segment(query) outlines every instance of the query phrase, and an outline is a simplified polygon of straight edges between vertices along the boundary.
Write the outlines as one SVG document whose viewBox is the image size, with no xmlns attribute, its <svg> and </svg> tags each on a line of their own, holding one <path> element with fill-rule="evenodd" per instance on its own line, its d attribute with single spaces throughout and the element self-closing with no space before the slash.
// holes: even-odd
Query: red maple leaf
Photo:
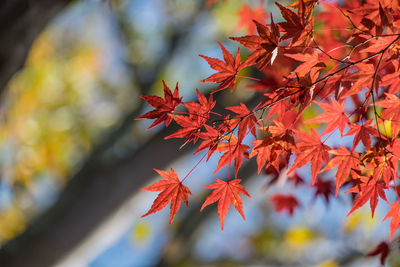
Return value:
<svg viewBox="0 0 400 267">
<path fill-rule="evenodd" d="M 257 160 L 256 158 L 258 168 L 257 173 L 259 174 L 261 170 L 264 166 L 267 161 L 270 157 L 270 148 L 265 140 L 256 140 L 250 143 L 253 145 L 253 148 L 249 156 L 250 158 L 256 155 L 257 155 Z"/>
<path fill-rule="evenodd" d="M 249 155 L 248 150 L 250 147 L 239 142 L 234 134 L 233 134 L 229 137 L 225 137 L 229 140 L 226 142 L 218 144 L 217 149 L 215 150 L 222 152 L 226 151 L 221 157 L 218 163 L 217 169 L 215 170 L 214 174 L 218 172 L 221 168 L 229 164 L 233 159 L 234 161 L 235 173 L 235 178 L 243 161 L 243 156 L 247 159 L 249 159 Z"/>
<path fill-rule="evenodd" d="M 140 116 L 135 119 L 141 119 L 145 118 L 150 119 L 156 119 L 148 129 L 149 129 L 165 121 L 167 127 L 172 120 L 172 119 L 169 115 L 174 111 L 176 107 L 181 103 L 182 97 L 179 97 L 178 84 L 177 82 L 176 87 L 173 94 L 165 83 L 166 82 L 162 81 L 164 88 L 164 99 L 160 97 L 156 96 L 150 96 L 140 95 L 140 97 L 147 101 L 150 105 L 154 107 L 155 109 Z"/>
<path fill-rule="evenodd" d="M 173 219 L 175 215 L 179 209 L 181 204 L 181 199 L 188 208 L 188 195 L 192 195 L 190 191 L 186 186 L 185 187 L 179 179 L 175 171 L 171 168 L 170 172 L 154 169 L 158 174 L 162 176 L 166 180 L 161 180 L 156 182 L 150 186 L 140 189 L 146 191 L 161 191 L 156 198 L 153 203 L 149 211 L 140 217 L 145 217 L 151 214 L 159 211 L 163 209 L 171 201 L 170 212 L 170 219 L 169 224 L 171 224 Z"/>
<path fill-rule="evenodd" d="M 242 142 L 244 138 L 247 134 L 247 129 L 249 130 L 252 135 L 256 138 L 257 138 L 256 133 L 256 125 L 258 125 L 256 115 L 255 117 L 254 112 L 251 111 L 242 103 L 238 106 L 226 107 L 228 108 L 225 108 L 236 113 L 237 115 L 234 117 L 239 119 L 238 136 L 238 142 Z"/>
<path fill-rule="evenodd" d="M 224 89 L 230 87 L 230 91 L 232 92 L 235 86 L 236 81 L 236 77 L 239 71 L 243 68 L 247 66 L 246 61 L 241 64 L 240 51 L 240 47 L 234 59 L 232 55 L 219 41 L 218 43 L 220 46 L 223 53 L 224 61 L 202 55 L 199 56 L 206 60 L 212 69 L 216 70 L 217 72 L 209 77 L 200 81 L 203 83 L 207 82 L 216 83 L 221 83 L 217 88 L 213 90 L 213 93 Z"/>
<path fill-rule="evenodd" d="M 352 188 L 346 191 L 346 193 L 359 193 L 353 204 L 353 206 L 347 216 L 354 212 L 356 210 L 361 207 L 369 200 L 371 209 L 372 217 L 374 216 L 374 212 L 379 200 L 378 197 L 382 198 L 384 200 L 388 203 L 384 190 L 386 186 L 380 183 L 377 183 L 375 179 L 368 177 L 360 176 L 361 184 L 357 184 Z"/>
<path fill-rule="evenodd" d="M 394 203 L 390 204 L 391 208 L 390 209 L 382 221 L 384 221 L 387 219 L 391 217 L 390 228 L 391 236 L 390 241 L 392 241 L 394 234 L 397 229 L 400 225 L 400 202 L 392 202 Z"/>
<path fill-rule="evenodd" d="M 375 103 L 378 106 L 385 108 L 382 113 L 381 117 L 386 120 L 391 120 L 391 131 L 392 137 L 396 137 L 400 129 L 400 99 L 395 95 L 386 93 L 386 99 Z"/>
<path fill-rule="evenodd" d="M 241 8 L 238 12 L 239 20 L 235 28 L 236 29 L 246 28 L 247 34 L 255 34 L 256 32 L 256 26 L 253 21 L 255 20 L 256 21 L 260 23 L 265 23 L 266 20 L 268 16 L 268 14 L 265 10 L 263 3 L 261 3 L 258 7 L 254 8 L 245 3 L 244 2 Z"/>
<path fill-rule="evenodd" d="M 298 12 L 297 14 L 290 9 L 283 6 L 278 3 L 275 3 L 279 8 L 283 17 L 287 21 L 283 22 L 280 22 L 279 25 L 286 33 L 282 36 L 282 40 L 293 38 L 291 42 L 292 46 L 304 44 L 308 45 L 312 35 L 313 22 L 311 16 L 316 1 L 312 1 L 310 5 L 305 5 L 304 0 L 299 0 L 297 7 Z"/>
<path fill-rule="evenodd" d="M 278 54 L 278 51 L 280 36 L 279 30 L 277 26 L 274 22 L 271 15 L 271 31 L 267 26 L 255 21 L 253 22 L 256 24 L 258 35 L 250 35 L 239 37 L 230 37 L 230 39 L 238 42 L 244 46 L 252 50 L 255 50 L 248 58 L 245 62 L 249 65 L 251 64 L 258 63 L 258 66 L 261 70 L 266 68 L 268 64 L 272 65 L 274 61 Z"/>
<path fill-rule="evenodd" d="M 303 178 L 296 172 L 288 176 L 288 181 L 294 182 L 293 183 L 295 187 L 296 187 L 301 184 L 304 184 L 305 182 Z"/>
<path fill-rule="evenodd" d="M 217 144 L 221 135 L 221 133 L 216 129 L 212 127 L 205 124 L 204 126 L 207 132 L 200 132 L 196 135 L 200 138 L 205 140 L 200 144 L 198 148 L 195 152 L 194 154 L 196 154 L 201 151 L 207 149 L 209 149 L 207 153 L 208 153 L 207 162 L 211 156 L 215 151 L 217 147 Z"/>
<path fill-rule="evenodd" d="M 315 189 L 314 198 L 315 199 L 319 196 L 320 196 L 324 197 L 325 201 L 329 204 L 330 197 L 333 195 L 333 181 L 329 180 L 324 180 L 318 177 L 314 185 Z"/>
<path fill-rule="evenodd" d="M 356 66 L 358 67 L 350 70 L 355 73 L 353 73 L 344 80 L 351 83 L 351 87 L 346 91 L 345 91 L 340 95 L 340 99 L 343 99 L 349 96 L 360 93 L 361 92 L 363 88 L 372 86 L 371 85 L 371 80 L 375 75 L 375 69 L 376 71 L 374 64 L 366 63 L 361 63 Z M 378 71 L 375 78 L 376 82 L 374 84 L 376 88 L 377 86 L 381 80 L 381 78 L 379 73 Z"/>
<path fill-rule="evenodd" d="M 384 265 L 386 259 L 390 251 L 390 250 L 389 246 L 387 242 L 381 242 L 375 249 L 368 254 L 366 255 L 369 256 L 373 256 L 380 255 L 380 259 L 381 265 Z"/>
<path fill-rule="evenodd" d="M 292 71 L 295 73 L 300 76 L 305 76 L 308 72 L 313 77 L 315 76 L 317 71 L 321 69 L 326 67 L 325 63 L 322 60 L 322 55 L 314 51 L 310 54 L 308 53 L 286 54 L 285 55 L 285 56 L 296 60 L 302 62 L 301 64 L 296 67 L 297 68 Z"/>
<path fill-rule="evenodd" d="M 314 184 L 317 175 L 320 171 L 323 161 L 326 165 L 329 160 L 329 156 L 328 152 L 330 149 L 330 147 L 322 143 L 318 134 L 315 130 L 311 129 L 311 134 L 299 131 L 296 131 L 296 134 L 301 141 L 297 143 L 297 157 L 294 163 L 288 173 L 290 173 L 296 169 L 301 167 L 305 165 L 311 161 L 312 184 Z"/>
<path fill-rule="evenodd" d="M 242 200 L 240 194 L 243 194 L 251 198 L 249 194 L 241 184 L 240 186 L 241 179 L 236 179 L 228 181 L 225 181 L 215 178 L 216 183 L 205 186 L 205 188 L 214 190 L 207 198 L 201 207 L 201 211 L 207 206 L 217 201 L 218 201 L 218 212 L 222 231 L 224 228 L 224 221 L 229 209 L 231 202 L 233 205 L 243 218 L 245 221 L 245 217 L 243 211 L 243 205 Z"/>
<path fill-rule="evenodd" d="M 202 127 L 206 123 L 209 118 L 209 114 L 215 105 L 215 100 L 214 102 L 211 94 L 208 99 L 196 89 L 197 94 L 199 103 L 195 102 L 188 102 L 183 104 L 188 110 L 188 116 L 171 114 L 170 116 L 174 119 L 176 123 L 180 125 L 183 128 L 168 136 L 164 139 L 177 138 L 185 138 L 185 144 L 193 140 L 194 144 L 197 141 L 199 132 Z"/>
<path fill-rule="evenodd" d="M 397 37 L 398 36 L 395 35 L 391 36 L 377 37 L 373 39 L 368 43 L 370 45 L 366 48 L 361 50 L 360 52 L 365 52 L 376 53 L 377 51 L 381 51 L 384 49 L 394 41 Z"/>
<path fill-rule="evenodd" d="M 329 161 L 329 162 L 326 166 L 323 171 L 338 167 L 336 174 L 336 191 L 335 195 L 337 196 L 339 190 L 341 186 L 349 177 L 351 170 L 359 170 L 360 161 L 359 157 L 359 153 L 351 152 L 344 147 L 340 145 L 340 149 L 330 150 L 329 153 L 335 155 L 335 157 Z"/>
<path fill-rule="evenodd" d="M 280 194 L 276 194 L 270 198 L 270 201 L 274 204 L 276 212 L 281 212 L 286 210 L 289 214 L 291 217 L 293 214 L 295 209 L 300 206 L 299 202 L 298 201 L 293 195 L 289 194 L 289 195 Z"/>
<path fill-rule="evenodd" d="M 353 141 L 353 148 L 352 150 L 354 151 L 360 141 L 364 144 L 364 145 L 368 150 L 371 146 L 371 140 L 370 135 L 378 137 L 379 135 L 377 130 L 369 125 L 373 122 L 372 118 L 371 120 L 367 120 L 363 125 L 355 124 L 353 123 L 349 125 L 350 129 L 345 135 L 346 136 L 350 136 L 355 134 Z"/>
<path fill-rule="evenodd" d="M 319 102 L 315 101 L 325 112 L 320 114 L 316 117 L 312 119 L 305 121 L 305 123 L 328 123 L 323 132 L 322 135 L 324 135 L 333 131 L 338 127 L 341 134 L 343 137 L 343 132 L 345 128 L 345 125 L 351 123 L 345 113 L 345 105 L 343 101 L 341 104 L 332 98 L 332 104 Z"/>
</svg>

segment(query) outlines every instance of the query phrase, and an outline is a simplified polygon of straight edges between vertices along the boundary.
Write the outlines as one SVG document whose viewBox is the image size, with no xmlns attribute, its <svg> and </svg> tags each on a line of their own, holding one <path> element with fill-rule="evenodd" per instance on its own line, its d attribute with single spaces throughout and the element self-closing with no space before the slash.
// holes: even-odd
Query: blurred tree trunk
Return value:
<svg viewBox="0 0 400 267">
<path fill-rule="evenodd" d="M 33 42 L 49 21 L 65 7 L 72 0 L 4 0 L 0 2 L 0 88 L 0 92 L 3 92 L 8 82 L 15 73 L 22 68 L 24 64 L 29 51 Z"/>
<path fill-rule="evenodd" d="M 100 156 L 108 149 L 125 133 L 130 130 L 135 118 L 142 112 L 142 104 L 136 107 L 102 140 L 95 147 L 83 164 L 81 170 L 73 176 L 55 204 L 31 223 L 25 232 L 13 240 L 4 245 L 0 250 L 0 266 L 42 267 L 52 266 L 68 255 L 74 248 L 78 246 L 114 211 L 142 186 L 154 176 L 153 167 L 164 168 L 173 160 L 185 155 L 190 150 L 186 147 L 179 151 L 180 140 L 173 140 L 165 141 L 164 137 L 172 133 L 177 128 L 172 127 L 163 130 L 151 138 L 123 160 L 110 164 L 106 164 L 100 160 Z M 4 40 L 10 39 L 8 43 L 1 43 L 0 83 L 3 87 L 16 71 L 22 67 L 32 42 L 51 18 L 71 0 L 51 0 L 21 1 L 17 0 L 14 4 L 9 1 L 0 4 L 0 16 L 3 23 L 0 33 Z M 143 95 L 154 84 L 168 63 L 179 43 L 190 31 L 185 31 L 173 29 L 169 38 L 165 55 L 159 58 L 158 62 L 154 68 L 150 79 L 144 81 L 134 77 Z M 189 29 L 201 12 L 197 12 L 190 19 L 186 25 Z M 15 32 L 4 26 L 12 24 L 13 20 L 18 21 L 18 16 L 21 20 L 15 27 Z M 7 69 L 7 60 L 13 62 L 14 70 L 7 70 L 8 75 L 2 70 Z M 132 73 L 137 73 L 138 66 L 131 65 Z M 31 23 L 40 23 L 29 30 Z M 204 6 L 202 1 L 199 1 L 199 10 Z M 16 18 L 9 14 L 6 10 L 14 12 Z M 29 33 L 29 37 L 25 36 L 18 36 L 18 32 L 22 35 Z M 52 3 L 59 8 L 52 7 Z M 19 55 L 12 56 L 13 52 Z M 20 52 L 17 47 L 22 47 Z M 22 2 L 20 6 L 16 2 Z"/>
<path fill-rule="evenodd" d="M 159 132 L 132 155 L 124 160 L 111 165 L 99 167 L 94 161 L 86 165 L 71 181 L 64 190 L 60 198 L 52 208 L 32 223 L 26 232 L 8 243 L 0 251 L 0 266 L 40 267 L 51 266 L 64 257 L 76 246 L 80 244 L 105 218 L 115 210 L 128 198 L 154 176 L 152 167 L 162 168 L 174 159 L 186 154 L 190 149 L 178 150 L 180 139 L 166 142 L 163 138 L 168 134 L 172 133 L 173 128 Z"/>
</svg>

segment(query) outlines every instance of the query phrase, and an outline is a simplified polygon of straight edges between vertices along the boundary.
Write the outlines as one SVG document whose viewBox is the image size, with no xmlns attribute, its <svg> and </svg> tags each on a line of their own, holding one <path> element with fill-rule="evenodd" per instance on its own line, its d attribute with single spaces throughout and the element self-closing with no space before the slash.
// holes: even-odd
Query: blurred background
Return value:
<svg viewBox="0 0 400 267">
<path fill-rule="evenodd" d="M 246 34 L 246 29 L 239 21 L 239 15 L 244 9 L 243 3 L 255 8 L 262 4 L 280 20 L 272 1 L 228 0 L 206 5 L 205 1 L 185 0 L 81 0 L 71 2 L 66 0 L 48 20 L 48 24 L 35 35 L 24 66 L 10 79 L 2 92 L 0 110 L 0 266 L 198 266 L 240 266 L 247 265 L 270 266 L 379 266 L 379 257 L 364 257 L 382 241 L 389 239 L 389 224 L 372 218 L 367 206 L 346 218 L 351 206 L 351 197 L 343 195 L 327 201 L 310 186 L 309 167 L 303 168 L 299 174 L 306 183 L 296 187 L 291 183 L 268 184 L 272 177 L 263 173 L 257 175 L 254 160 L 247 162 L 239 173 L 253 199 L 244 198 L 245 223 L 233 208 L 227 215 L 225 229 L 221 231 L 215 205 L 198 212 L 208 192 L 203 186 L 212 182 L 218 158 L 213 156 L 208 163 L 202 162 L 186 181 L 193 194 L 189 200 L 189 209 L 181 208 L 172 225 L 168 226 L 169 208 L 145 218 L 140 218 L 150 207 L 157 194 L 138 190 L 159 179 L 152 168 L 168 170 L 173 167 L 182 178 L 204 155 L 192 155 L 195 147 L 186 146 L 180 150 L 180 140 L 162 140 L 173 130 L 160 127 L 147 131 L 150 121 L 135 121 L 136 117 L 151 109 L 139 98 L 139 94 L 162 95 L 162 79 L 173 89 L 178 81 L 181 95 L 188 101 L 195 98 L 195 87 L 205 94 L 213 89 L 213 85 L 198 83 L 214 72 L 198 54 L 222 58 L 217 41 L 221 41 L 233 54 L 239 46 L 227 37 Z M 301 204 L 292 217 L 285 213 L 276 213 L 268 200 L 273 194 L 293 192 Z M 240 79 L 233 94 L 220 94 L 217 101 L 225 106 L 247 101 L 256 93 L 248 89 L 249 81 Z M 400 266 L 400 257 L 391 253 L 387 266 Z M 379 203 L 375 218 L 381 218 L 389 206 Z M 216 177 L 221 178 L 228 171 L 224 169 Z M 324 179 L 329 182 L 329 172 Z"/>
</svg>

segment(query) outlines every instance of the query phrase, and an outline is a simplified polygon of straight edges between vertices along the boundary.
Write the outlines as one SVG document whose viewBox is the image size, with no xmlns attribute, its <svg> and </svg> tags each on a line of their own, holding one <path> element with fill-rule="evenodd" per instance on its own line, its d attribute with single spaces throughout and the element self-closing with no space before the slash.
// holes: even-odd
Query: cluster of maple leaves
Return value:
<svg viewBox="0 0 400 267">
<path fill-rule="evenodd" d="M 276 23 L 272 14 L 268 15 L 263 5 L 253 8 L 245 4 L 239 12 L 240 18 L 237 28 L 245 27 L 249 35 L 229 38 L 246 48 L 250 53 L 244 57 L 240 52 L 240 47 L 234 56 L 219 42 L 224 60 L 202 56 L 216 73 L 199 82 L 219 84 L 208 98 L 197 90 L 198 102 L 182 102 L 177 85 L 173 93 L 164 82 L 164 98 L 156 96 L 142 96 L 154 109 L 138 118 L 156 119 L 150 128 L 165 122 L 167 126 L 173 121 L 182 128 L 166 138 L 182 138 L 184 144 L 200 142 L 195 154 L 204 150 L 208 160 L 216 151 L 221 154 L 215 174 L 224 166 L 235 167 L 235 178 L 215 179 L 215 183 L 205 186 L 213 190 L 200 209 L 218 201 L 218 212 L 223 230 L 225 217 L 231 203 L 244 218 L 241 194 L 251 197 L 236 177 L 244 159 L 256 157 L 259 173 L 263 170 L 272 176 L 270 183 L 275 183 L 282 172 L 286 172 L 288 182 L 293 182 L 296 186 L 304 182 L 295 171 L 310 163 L 312 183 L 316 188 L 316 196 L 321 195 L 328 201 L 331 194 L 337 195 L 343 184 L 350 188 L 345 193 L 352 193 L 354 201 L 350 214 L 368 202 L 373 216 L 380 198 L 391 206 L 384 220 L 391 218 L 391 241 L 400 223 L 400 199 L 397 181 L 400 152 L 400 99 L 397 95 L 400 88 L 400 0 L 388 0 L 341 1 L 340 6 L 337 2 L 317 0 L 298 0 L 287 6 L 276 3 L 284 20 Z M 164 179 L 142 190 L 161 191 L 148 212 L 143 217 L 158 211 L 171 203 L 170 224 L 180 207 L 181 200 L 187 205 L 190 191 L 183 183 L 187 176 L 180 180 L 172 168 L 170 172 L 156 170 Z M 214 112 L 213 93 L 228 89 L 233 92 L 238 76 L 253 83 L 248 87 L 259 94 L 258 104 L 251 108 L 244 103 L 226 108 L 226 115 Z M 278 211 L 286 210 L 290 215 L 300 205 L 295 196 L 278 194 L 270 199 Z M 346 147 L 339 144 L 333 148 L 325 143 L 337 130 L 341 137 L 348 136 L 353 138 L 352 146 Z M 317 104 L 323 111 L 312 119 L 304 120 L 303 112 Z M 329 170 L 335 171 L 336 190 L 332 190 L 333 183 L 320 178 L 321 174 Z M 385 195 L 390 190 L 395 191 L 397 198 L 389 201 Z M 239 75 L 239 71 L 248 67 L 251 77 Z M 249 133 L 256 139 L 249 144 L 243 141 Z M 321 135 L 308 125 L 324 127 Z M 288 163 L 294 157 L 294 164 Z M 380 245 L 386 250 L 388 245 Z M 372 255 L 383 252 L 379 250 Z"/>
</svg>

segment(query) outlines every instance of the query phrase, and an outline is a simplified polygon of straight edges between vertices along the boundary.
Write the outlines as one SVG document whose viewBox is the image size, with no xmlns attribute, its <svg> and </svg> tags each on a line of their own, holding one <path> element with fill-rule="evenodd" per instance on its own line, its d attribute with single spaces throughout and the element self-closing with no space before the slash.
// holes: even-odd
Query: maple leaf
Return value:
<svg viewBox="0 0 400 267">
<path fill-rule="evenodd" d="M 355 134 L 353 141 L 353 152 L 360 141 L 361 141 L 367 149 L 371 147 L 371 140 L 370 135 L 378 137 L 378 131 L 374 128 L 370 126 L 369 125 L 373 122 L 372 118 L 371 120 L 367 120 L 363 125 L 355 124 L 353 123 L 349 125 L 350 129 L 345 135 L 346 136 L 350 136 Z"/>
<path fill-rule="evenodd" d="M 282 162 L 282 160 L 286 155 L 286 162 L 288 162 L 290 154 L 295 147 L 295 143 L 292 129 L 296 124 L 299 117 L 296 113 L 292 111 L 288 111 L 278 120 L 273 120 L 274 124 L 269 125 L 267 129 L 271 135 L 266 136 L 264 140 L 256 140 L 252 143 L 254 146 L 252 151 L 250 157 L 257 155 L 258 174 L 262 168 L 268 160 L 267 168 L 273 166 L 277 172 L 280 170 L 280 166 Z"/>
<path fill-rule="evenodd" d="M 323 162 L 328 163 L 329 159 L 329 155 L 327 151 L 329 151 L 330 147 L 322 143 L 318 134 L 315 130 L 311 129 L 311 134 L 305 133 L 300 131 L 296 131 L 296 134 L 301 141 L 297 143 L 297 157 L 288 174 L 296 169 L 301 167 L 305 165 L 311 160 L 311 166 L 312 182 L 313 186 L 317 175 L 320 171 Z"/>
<path fill-rule="evenodd" d="M 391 44 L 392 42 L 396 40 L 397 36 L 394 35 L 392 36 L 376 37 L 368 43 L 369 45 L 368 47 L 361 50 L 359 51 L 361 52 L 365 52 L 376 53 L 377 51 L 381 51 Z"/>
<path fill-rule="evenodd" d="M 278 50 L 280 38 L 279 30 L 277 26 L 274 22 L 271 15 L 271 32 L 268 27 L 256 21 L 254 21 L 259 35 L 250 35 L 239 37 L 229 37 L 233 40 L 252 50 L 255 50 L 248 58 L 245 62 L 249 65 L 251 64 L 258 63 L 258 67 L 263 71 L 270 62 L 271 66 L 278 54 Z"/>
<path fill-rule="evenodd" d="M 400 202 L 392 202 L 394 203 L 390 204 L 391 208 L 390 209 L 382 221 L 384 221 L 389 218 L 392 217 L 391 219 L 390 226 L 390 230 L 391 234 L 390 241 L 392 241 L 394 234 L 397 229 L 400 225 Z"/>
<path fill-rule="evenodd" d="M 251 198 L 250 194 L 248 193 L 242 185 L 240 185 L 241 179 L 236 179 L 228 181 L 224 181 L 217 178 L 215 178 L 216 183 L 205 186 L 205 188 L 214 190 L 206 199 L 201 208 L 201 211 L 207 206 L 217 201 L 218 201 L 218 212 L 222 231 L 224 228 L 224 221 L 229 209 L 231 203 L 240 214 L 245 221 L 246 219 L 243 212 L 243 205 L 242 200 L 240 194 L 243 194 Z"/>
<path fill-rule="evenodd" d="M 296 68 L 296 69 L 292 71 L 296 73 L 300 76 L 304 76 L 308 73 L 311 72 L 310 76 L 315 76 L 317 71 L 326 67 L 325 63 L 321 61 L 321 55 L 319 54 L 315 51 L 312 51 L 314 52 L 310 54 L 308 53 L 286 54 L 285 55 L 285 56 L 302 62 L 304 62 L 299 65 Z"/>
<path fill-rule="evenodd" d="M 219 59 L 208 57 L 200 54 L 200 57 L 204 58 L 208 63 L 212 69 L 216 70 L 217 72 L 209 77 L 200 81 L 203 83 L 207 82 L 216 83 L 221 83 L 217 88 L 213 90 L 213 93 L 224 89 L 230 87 L 230 91 L 232 92 L 235 86 L 237 73 L 244 67 L 248 66 L 246 62 L 241 65 L 240 51 L 240 47 L 234 59 L 232 55 L 219 41 L 218 43 L 221 48 L 225 62 Z"/>
<path fill-rule="evenodd" d="M 183 104 L 188 110 L 189 115 L 187 116 L 172 114 L 170 115 L 175 121 L 178 124 L 183 128 L 174 133 L 164 138 L 166 139 L 175 138 L 185 138 L 184 145 L 191 141 L 196 142 L 198 138 L 198 134 L 203 125 L 206 123 L 209 118 L 209 114 L 215 105 L 215 100 L 214 102 L 211 94 L 208 99 L 196 89 L 197 94 L 199 103 L 193 102 L 188 102 Z"/>
<path fill-rule="evenodd" d="M 373 28 L 375 28 L 375 32 L 377 35 L 381 34 L 385 26 L 392 26 L 393 21 L 393 17 L 394 11 L 391 6 L 393 1 L 387 1 L 366 1 L 365 5 L 363 5 L 359 8 L 355 10 L 351 11 L 351 13 L 355 13 L 362 15 L 362 19 L 360 23 L 364 25 L 368 30 L 372 31 Z M 382 3 L 383 2 L 383 6 Z"/>
<path fill-rule="evenodd" d="M 293 214 L 295 209 L 300 206 L 299 202 L 298 201 L 293 195 L 289 194 L 289 195 L 280 194 L 276 194 L 270 198 L 270 201 L 274 204 L 276 212 L 281 212 L 286 210 L 289 214 L 291 217 Z"/>
<path fill-rule="evenodd" d="M 351 170 L 359 170 L 360 161 L 359 157 L 359 153 L 351 152 L 344 147 L 340 145 L 340 149 L 333 150 L 327 151 L 331 154 L 336 155 L 329 162 L 326 166 L 323 171 L 338 167 L 336 174 L 336 191 L 335 195 L 337 196 L 339 190 L 341 186 L 349 177 Z"/>
<path fill-rule="evenodd" d="M 181 102 L 182 98 L 183 97 L 179 97 L 178 83 L 177 82 L 176 87 L 173 94 L 163 80 L 162 82 L 164 87 L 164 99 L 160 97 L 156 96 L 149 96 L 141 95 L 139 96 L 148 102 L 148 103 L 156 109 L 146 113 L 136 118 L 137 119 L 141 119 L 145 118 L 150 119 L 156 119 L 148 129 L 150 129 L 159 124 L 165 121 L 167 127 L 173 119 L 169 116 Z"/>
<path fill-rule="evenodd" d="M 395 95 L 386 93 L 386 99 L 375 103 L 378 106 L 385 108 L 382 113 L 381 116 L 382 118 L 387 120 L 391 120 L 391 131 L 392 137 L 396 137 L 400 129 L 400 99 Z"/>
<path fill-rule="evenodd" d="M 386 259 L 390 251 L 390 249 L 388 243 L 382 241 L 375 249 L 368 254 L 366 255 L 369 256 L 373 256 L 380 255 L 380 259 L 381 265 L 384 265 Z"/>
<path fill-rule="evenodd" d="M 211 156 L 215 151 L 216 150 L 218 141 L 221 135 L 219 131 L 211 126 L 205 125 L 204 126 L 207 132 L 201 132 L 197 134 L 198 137 L 205 140 L 199 145 L 199 147 L 198 148 L 194 154 L 196 154 L 201 151 L 207 149 L 209 149 L 208 153 L 207 162 Z"/>
<path fill-rule="evenodd" d="M 397 91 L 400 86 L 400 72 L 398 71 L 398 67 L 395 67 L 396 72 L 385 74 L 382 78 L 382 82 L 379 84 L 382 86 L 389 86 L 388 93 L 392 94 L 396 94 Z M 400 55 L 400 53 L 397 57 L 396 55 L 395 58 L 398 58 Z M 400 51 L 400 45 L 399 47 L 399 53 Z"/>
<path fill-rule="evenodd" d="M 233 134 L 229 137 L 225 137 L 228 138 L 228 142 L 220 143 L 218 145 L 216 150 L 222 152 L 227 151 L 221 157 L 218 163 L 217 169 L 215 170 L 214 174 L 218 172 L 221 168 L 229 164 L 233 159 L 234 161 L 235 173 L 235 177 L 236 177 L 239 169 L 243 161 L 243 155 L 247 160 L 249 157 L 248 149 L 250 149 L 250 147 L 239 142 L 234 134 Z"/>
<path fill-rule="evenodd" d="M 296 187 L 301 184 L 304 184 L 305 183 L 303 178 L 296 172 L 295 173 L 288 176 L 288 181 L 289 181 L 293 182 L 295 187 Z"/>
<path fill-rule="evenodd" d="M 341 104 L 332 98 L 332 104 L 319 102 L 315 101 L 325 112 L 320 114 L 316 117 L 312 119 L 305 121 L 305 123 L 327 123 L 322 135 L 324 135 L 333 131 L 338 127 L 341 134 L 343 137 L 343 132 L 345 128 L 345 125 L 351 123 L 345 113 L 345 105 L 343 101 Z"/>
<path fill-rule="evenodd" d="M 263 140 L 256 140 L 250 143 L 251 144 L 253 145 L 253 148 L 249 156 L 250 158 L 256 155 L 257 155 L 257 164 L 258 168 L 257 173 L 259 174 L 261 170 L 264 166 L 267 161 L 270 157 L 270 147 L 267 145 L 265 145 L 265 141 Z"/>
<path fill-rule="evenodd" d="M 166 180 L 160 180 L 149 186 L 141 189 L 141 190 L 146 191 L 161 191 L 156 198 L 153 203 L 149 211 L 140 217 L 145 217 L 153 213 L 157 212 L 161 210 L 171 202 L 170 211 L 170 219 L 169 224 L 171 224 L 173 219 L 175 215 L 179 209 L 181 204 L 181 199 L 188 208 L 188 195 L 192 195 L 190 191 L 186 186 L 185 187 L 179 179 L 175 171 L 171 168 L 170 172 L 154 169 L 158 174 L 162 176 Z"/>
<path fill-rule="evenodd" d="M 382 183 L 377 183 L 375 179 L 368 177 L 360 176 L 361 183 L 360 185 L 356 185 L 352 188 L 346 191 L 345 193 L 359 193 L 353 204 L 353 207 L 347 215 L 348 216 L 356 210 L 361 207 L 369 200 L 371 209 L 372 217 L 374 217 L 374 212 L 379 200 L 378 197 L 382 198 L 384 200 L 388 203 L 384 190 L 386 188 Z"/>
<path fill-rule="evenodd" d="M 238 106 L 227 107 L 226 109 L 227 109 L 236 113 L 237 115 L 234 117 L 240 119 L 239 123 L 238 132 L 238 142 L 242 142 L 244 138 L 247 134 L 247 129 L 249 130 L 252 135 L 256 138 L 257 138 L 256 133 L 256 125 L 258 125 L 257 119 L 253 112 L 249 110 L 248 109 L 243 103 L 239 103 L 241 104 Z"/>
<path fill-rule="evenodd" d="M 365 63 L 361 63 L 357 65 L 357 67 L 358 71 L 355 72 L 348 76 L 346 80 L 352 83 L 352 85 L 350 89 L 346 91 L 341 94 L 340 98 L 343 99 L 349 96 L 360 93 L 363 88 L 370 87 L 371 85 L 371 80 L 373 76 L 374 78 L 375 72 L 375 67 L 373 64 Z M 376 81 L 374 84 L 376 88 L 381 79 L 379 72 L 378 71 L 375 79 Z"/>
<path fill-rule="evenodd" d="M 245 27 L 247 32 L 247 34 L 255 34 L 256 32 L 256 26 L 253 21 L 255 20 L 256 21 L 260 23 L 265 23 L 266 20 L 268 16 L 268 14 L 265 10 L 263 3 L 261 3 L 258 7 L 254 8 L 245 3 L 244 2 L 241 8 L 238 12 L 239 20 L 235 28 L 237 30 Z"/>
<path fill-rule="evenodd" d="M 293 38 L 291 42 L 292 46 L 304 44 L 308 45 L 309 41 L 311 40 L 313 23 L 312 22 L 311 15 L 316 1 L 313 1 L 311 5 L 305 5 L 303 0 L 300 0 L 297 6 L 298 14 L 290 9 L 283 6 L 278 3 L 275 3 L 279 8 L 283 17 L 287 21 L 283 22 L 279 22 L 279 26 L 283 28 L 286 33 L 282 36 L 282 40 Z"/>
<path fill-rule="evenodd" d="M 330 196 L 333 195 L 333 182 L 330 180 L 324 180 L 318 177 L 314 185 L 315 189 L 314 198 L 315 199 L 319 196 L 320 196 L 324 197 L 325 201 L 329 204 Z"/>
</svg>

